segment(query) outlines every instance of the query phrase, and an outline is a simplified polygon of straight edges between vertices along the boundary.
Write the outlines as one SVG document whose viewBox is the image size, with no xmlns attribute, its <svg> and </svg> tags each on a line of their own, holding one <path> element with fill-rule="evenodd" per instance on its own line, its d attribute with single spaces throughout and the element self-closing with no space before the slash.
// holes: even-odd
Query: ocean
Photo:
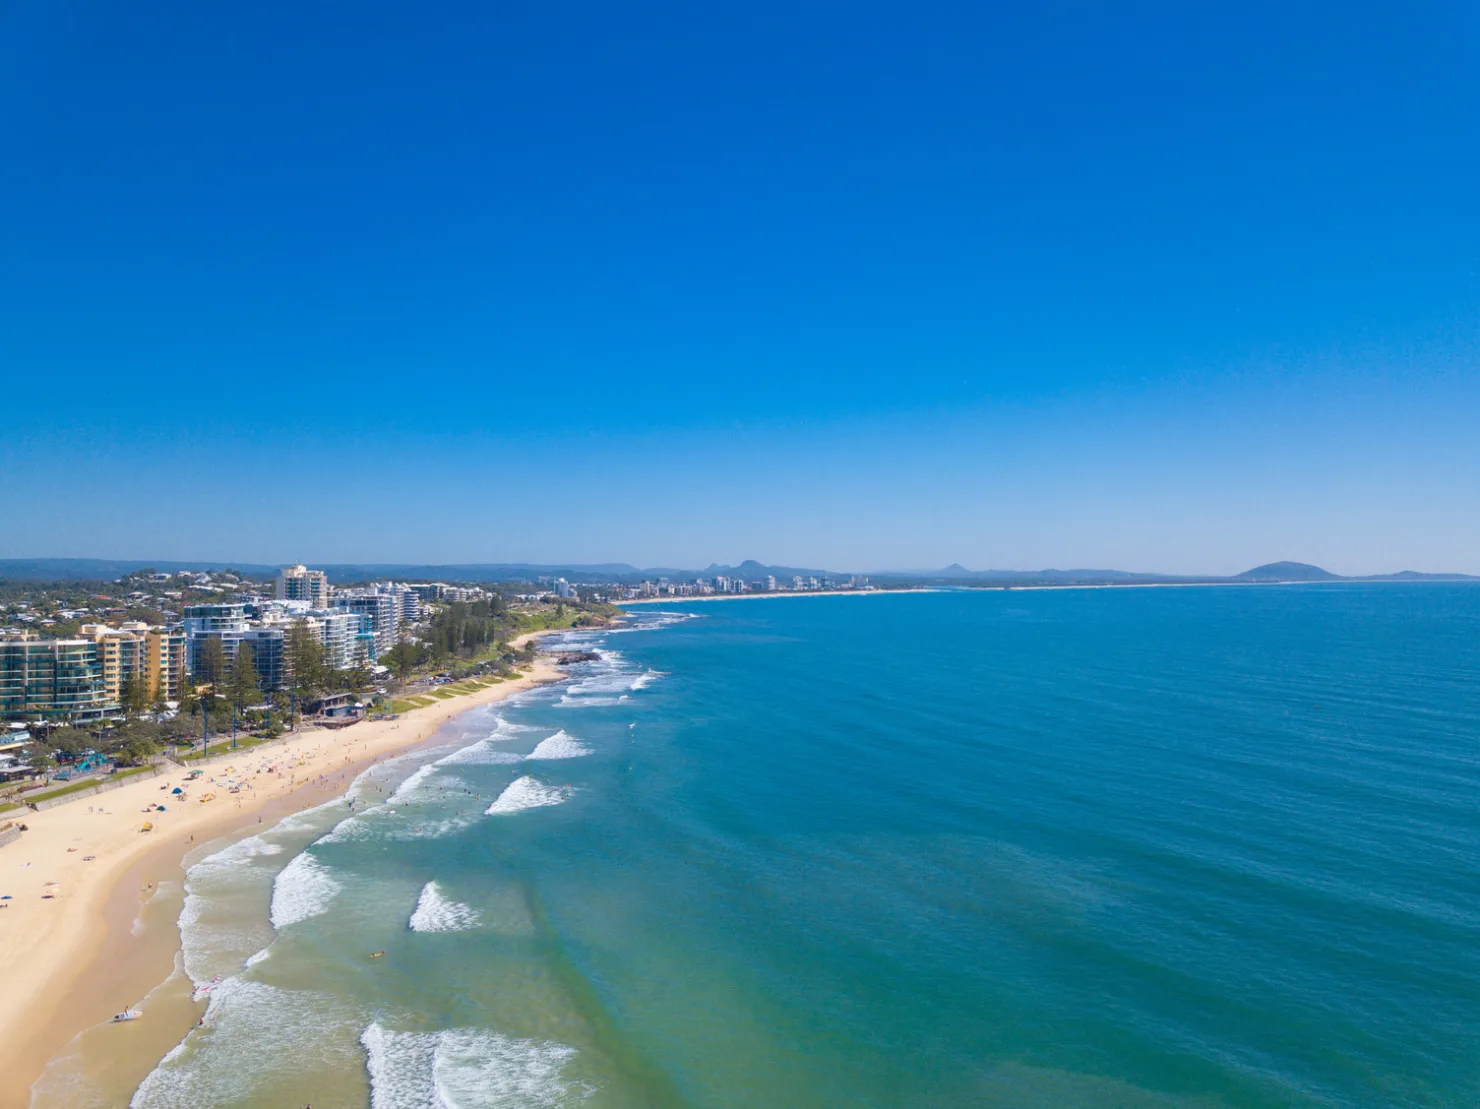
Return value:
<svg viewBox="0 0 1480 1109">
<path fill-rule="evenodd" d="M 183 967 L 209 1000 L 204 1019 L 133 1095 L 134 1109 L 534 1107 L 958 1107 L 1126 1109 L 1479 1105 L 1480 1092 L 1480 587 L 1427 584 L 946 592 L 729 601 L 646 607 L 617 630 L 569 633 L 566 644 L 601 652 L 563 683 L 457 717 L 425 748 L 374 768 L 341 798 L 196 861 L 187 874 Z"/>
</svg>

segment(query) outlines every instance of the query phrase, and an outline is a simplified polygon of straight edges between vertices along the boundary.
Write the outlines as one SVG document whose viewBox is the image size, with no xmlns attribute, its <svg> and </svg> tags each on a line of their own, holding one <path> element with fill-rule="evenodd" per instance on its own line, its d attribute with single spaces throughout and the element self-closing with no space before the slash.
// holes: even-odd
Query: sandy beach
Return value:
<svg viewBox="0 0 1480 1109">
<path fill-rule="evenodd" d="M 137 1000 L 169 977 L 180 938 L 175 927 L 135 928 L 149 894 L 162 880 L 179 884 L 185 854 L 210 841 L 223 842 L 339 795 L 366 766 L 426 741 L 448 718 L 561 677 L 552 660 L 538 659 L 531 674 L 384 721 L 365 722 L 342 730 L 312 729 L 201 767 L 204 778 L 188 786 L 188 799 L 181 803 L 171 794 L 186 772 L 169 768 L 155 776 L 145 774 L 116 789 L 37 813 L 10 814 L 30 828 L 19 841 L 0 848 L 0 895 L 9 894 L 0 922 L 0 1109 L 27 1107 L 32 1084 L 45 1067 L 74 1037 Z M 156 1023 L 149 1050 L 139 1041 L 132 1048 L 145 1072 L 181 1037 L 195 1015 L 192 1006 L 176 1006 L 178 1018 Z M 249 780 L 238 794 L 216 788 L 214 800 L 201 800 L 230 769 Z M 165 812 L 148 810 L 156 802 L 168 805 Z"/>
</svg>

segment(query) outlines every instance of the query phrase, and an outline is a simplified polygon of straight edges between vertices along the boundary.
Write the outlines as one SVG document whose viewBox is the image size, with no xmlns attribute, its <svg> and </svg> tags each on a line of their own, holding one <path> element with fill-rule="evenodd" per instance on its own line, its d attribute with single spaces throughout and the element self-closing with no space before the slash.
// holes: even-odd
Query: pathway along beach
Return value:
<svg viewBox="0 0 1480 1109">
<path fill-rule="evenodd" d="M 238 761 L 213 761 L 204 767 L 206 778 L 271 762 L 283 774 L 251 774 L 251 784 L 235 795 L 220 789 L 209 803 L 198 800 L 210 789 L 195 785 L 187 802 L 168 804 L 165 813 L 145 811 L 179 784 L 184 772 L 145 775 L 115 790 L 21 817 L 29 829 L 19 841 L 0 848 L 0 895 L 10 894 L 0 926 L 0 1109 L 24 1109 L 31 1100 L 31 1086 L 50 1061 L 81 1033 L 134 1003 L 170 976 L 180 944 L 177 926 L 135 929 L 146 902 L 163 881 L 179 886 L 187 853 L 211 840 L 222 846 L 266 824 L 337 797 L 370 764 L 426 741 L 447 720 L 478 706 L 496 702 L 562 676 L 552 661 L 540 658 L 530 674 L 390 720 L 365 722 L 344 730 L 313 730 L 241 752 Z M 199 1005 L 173 1005 L 157 1019 L 132 1022 L 127 1028 L 141 1077 L 181 1038 L 198 1015 Z M 44 898 L 44 888 L 55 882 L 58 893 Z"/>
</svg>

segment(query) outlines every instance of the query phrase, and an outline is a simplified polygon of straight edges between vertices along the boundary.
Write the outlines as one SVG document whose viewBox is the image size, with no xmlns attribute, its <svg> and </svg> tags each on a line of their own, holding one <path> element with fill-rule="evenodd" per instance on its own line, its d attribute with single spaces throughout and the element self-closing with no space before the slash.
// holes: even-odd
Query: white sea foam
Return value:
<svg viewBox="0 0 1480 1109">
<path fill-rule="evenodd" d="M 443 895 L 436 881 L 430 881 L 423 887 L 416 907 L 409 920 L 409 928 L 416 932 L 450 932 L 467 930 L 477 926 L 480 921 L 480 914 L 470 906 L 452 900 Z"/>
<path fill-rule="evenodd" d="M 284 853 L 284 846 L 254 834 L 194 863 L 186 873 L 184 899 L 178 921 L 186 973 L 197 986 L 218 975 L 235 971 L 245 953 L 258 948 L 267 937 L 264 927 L 252 917 L 232 910 L 245 898 L 260 897 L 272 881 L 270 865 L 261 863 Z"/>
<path fill-rule="evenodd" d="M 261 835 L 254 835 L 245 838 L 197 862 L 190 867 L 187 878 L 199 881 L 237 868 L 243 863 L 255 858 L 272 856 L 283 853 L 285 849 L 282 845 L 264 840 Z"/>
<path fill-rule="evenodd" d="M 583 696 L 621 693 L 632 689 L 633 675 L 629 669 L 615 672 L 601 672 L 571 683 L 567 688 L 568 696 Z"/>
<path fill-rule="evenodd" d="M 271 945 L 263 948 L 247 958 L 244 965 L 247 969 L 255 966 L 271 957 L 272 951 Z"/>
<path fill-rule="evenodd" d="M 603 629 L 602 635 L 608 635 L 659 630 L 694 619 L 701 619 L 703 614 L 693 613 L 663 612 L 644 612 L 635 616 L 622 625 Z"/>
<path fill-rule="evenodd" d="M 496 748 L 493 744 L 496 740 L 484 738 L 439 760 L 437 766 L 472 765 L 489 765 L 519 762 L 521 756 Z M 515 737 L 511 734 L 498 737 L 502 742 L 510 740 Z"/>
<path fill-rule="evenodd" d="M 649 669 L 632 681 L 629 688 L 633 691 L 637 691 L 647 687 L 655 681 L 667 675 L 663 672 L 652 669 Z"/>
<path fill-rule="evenodd" d="M 553 735 L 540 742 L 526 758 L 530 760 L 555 760 L 581 757 L 592 753 L 592 749 L 561 729 Z"/>
<path fill-rule="evenodd" d="M 259 1084 L 272 1085 L 296 1078 L 299 1088 L 313 1084 L 315 1074 L 341 1072 L 360 1064 L 360 1053 L 355 1043 L 357 1022 L 344 1004 L 331 996 L 305 991 L 280 989 L 247 978 L 228 978 L 212 988 L 203 1024 L 181 1041 L 141 1083 L 130 1102 L 131 1109 L 178 1109 L 182 1106 L 209 1106 L 241 1104 Z"/>
<path fill-rule="evenodd" d="M 485 738 L 490 741 L 505 741 L 515 738 L 523 733 L 540 730 L 537 726 L 513 723 L 500 716 L 496 718 L 494 730 Z"/>
<path fill-rule="evenodd" d="M 313 829 L 326 811 L 343 806 L 343 799 L 335 798 L 286 817 L 274 828 L 274 832 L 294 833 Z"/>
<path fill-rule="evenodd" d="M 405 803 L 415 795 L 419 789 L 437 770 L 437 763 L 428 763 L 418 769 L 404 781 L 394 792 L 389 799 L 389 804 Z"/>
<path fill-rule="evenodd" d="M 438 838 L 467 827 L 475 822 L 476 816 L 463 814 L 440 819 L 423 819 L 419 817 L 408 818 L 405 822 L 394 827 L 389 834 L 390 838 L 398 840 L 410 840 Z"/>
<path fill-rule="evenodd" d="M 367 810 L 360 815 L 349 817 L 341 821 L 328 833 L 315 842 L 319 844 L 332 844 L 367 839 L 372 835 L 371 826 L 362 818 L 370 811 L 379 811 L 379 806 L 374 810 Z"/>
<path fill-rule="evenodd" d="M 575 696 L 563 695 L 560 700 L 554 703 L 554 707 L 561 708 L 586 708 L 619 705 L 629 698 L 625 695 L 615 697 L 607 696 Z"/>
<path fill-rule="evenodd" d="M 563 1071 L 575 1054 L 574 1048 L 550 1041 L 518 1040 L 488 1032 L 460 1029 L 428 1033 L 391 1031 L 374 1022 L 361 1035 L 371 1081 L 371 1109 L 494 1109 L 510 1105 L 536 1109 L 561 1105 L 573 1095 L 590 1092 L 564 1079 Z"/>
<path fill-rule="evenodd" d="M 568 799 L 571 791 L 567 788 L 548 786 L 527 775 L 517 779 L 505 788 L 487 810 L 488 815 L 515 813 L 530 808 L 557 805 Z"/>
<path fill-rule="evenodd" d="M 279 929 L 327 911 L 329 904 L 342 887 L 328 868 L 311 854 L 305 851 L 293 859 L 277 877 L 274 883 L 270 912 L 272 927 Z"/>
</svg>

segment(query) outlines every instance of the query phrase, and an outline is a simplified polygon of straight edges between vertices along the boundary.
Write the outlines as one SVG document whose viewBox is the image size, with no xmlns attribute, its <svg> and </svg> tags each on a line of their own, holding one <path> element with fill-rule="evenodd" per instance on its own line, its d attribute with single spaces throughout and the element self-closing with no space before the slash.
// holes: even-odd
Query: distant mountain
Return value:
<svg viewBox="0 0 1480 1109">
<path fill-rule="evenodd" d="M 573 582 L 635 582 L 663 577 L 676 581 L 721 575 L 753 581 L 772 576 L 782 580 L 847 576 L 834 571 L 767 564 L 748 559 L 736 566 L 712 563 L 703 570 L 660 567 L 638 568 L 626 563 L 568 564 L 505 563 L 477 564 L 376 563 L 356 564 L 309 563 L 315 568 L 324 570 L 335 585 L 380 579 L 429 580 L 484 583 L 530 581 L 543 577 L 563 577 Z M 1133 572 L 1109 569 L 971 570 L 957 562 L 938 570 L 875 571 L 869 575 L 877 585 L 995 585 L 1000 586 L 1243 582 L 1248 583 L 1366 581 L 1459 581 L 1480 580 L 1469 575 L 1410 571 L 1361 577 L 1343 577 L 1312 565 L 1289 560 L 1262 565 L 1234 576 L 1190 576 Z M 162 572 L 232 570 L 258 578 L 273 578 L 282 564 L 258 564 L 215 561 L 123 560 L 68 558 L 0 559 L 0 581 L 108 581 L 146 568 Z"/>
<path fill-rule="evenodd" d="M 1462 574 L 1403 572 L 1392 574 L 1347 578 L 1317 566 L 1293 561 L 1280 561 L 1259 566 L 1232 577 L 1212 575 L 1177 575 L 1126 571 L 1109 569 L 971 570 L 958 563 L 936 570 L 878 571 L 872 575 L 877 583 L 895 582 L 916 584 L 967 585 L 1075 585 L 1108 584 L 1283 583 L 1337 581 L 1445 581 L 1478 580 Z"/>
<path fill-rule="evenodd" d="M 1253 582 L 1308 582 L 1331 581 L 1364 582 L 1439 581 L 1467 581 L 1480 580 L 1470 575 L 1454 573 L 1431 573 L 1406 570 L 1389 574 L 1350 576 L 1337 575 L 1314 565 L 1290 561 L 1281 561 L 1260 566 L 1237 575 L 1231 580 Z"/>
<path fill-rule="evenodd" d="M 748 581 L 763 579 L 768 576 L 789 579 L 795 576 L 806 578 L 813 577 L 835 577 L 839 575 L 834 572 L 814 569 L 763 564 L 755 560 L 748 559 L 735 566 L 722 565 L 713 563 L 702 572 L 703 576 L 711 577 L 718 575 L 741 578 Z M 683 573 L 681 570 L 671 573 Z"/>
<path fill-rule="evenodd" d="M 511 581 L 533 580 L 539 577 L 564 577 L 572 581 L 605 581 L 628 578 L 643 573 L 627 563 L 565 564 L 501 563 L 497 564 L 354 564 L 310 563 L 314 568 L 323 569 L 332 583 L 340 584 L 381 579 L 481 582 L 487 583 Z"/>
<path fill-rule="evenodd" d="M 332 583 L 338 584 L 384 578 L 496 582 L 542 576 L 566 576 L 574 580 L 609 580 L 643 573 L 626 563 L 541 565 L 524 563 L 447 565 L 394 563 L 386 564 L 338 564 L 313 562 L 311 567 L 324 570 Z M 0 559 L 0 580 L 41 580 L 45 581 L 108 580 L 149 568 L 160 572 L 233 570 L 257 578 L 273 577 L 285 563 L 261 564 L 211 561 L 129 560 L 44 558 L 36 559 Z"/>
<path fill-rule="evenodd" d="M 74 558 L 38 558 L 34 559 L 0 559 L 0 580 L 23 581 L 108 581 L 141 570 L 152 569 L 160 572 L 232 570 L 253 576 L 276 574 L 278 568 L 248 563 L 121 560 Z"/>
<path fill-rule="evenodd" d="M 661 567 L 639 568 L 626 563 L 574 564 L 499 563 L 493 564 L 430 564 L 384 563 L 348 564 L 309 562 L 312 568 L 324 570 L 332 583 L 338 585 L 380 579 L 433 580 L 487 583 L 532 580 L 542 577 L 564 577 L 573 582 L 637 581 L 662 577 L 678 580 L 720 574 L 757 581 L 771 574 L 779 578 L 838 576 L 822 570 L 766 565 L 749 559 L 735 567 L 712 564 L 707 570 Z M 284 563 L 256 564 L 211 561 L 129 560 L 43 558 L 35 559 L 0 559 L 0 580 L 23 581 L 107 581 L 149 568 L 160 572 L 233 570 L 256 578 L 273 578 Z"/>
<path fill-rule="evenodd" d="M 1234 576 L 1232 580 L 1254 582 L 1303 582 L 1344 580 L 1340 577 L 1314 565 L 1290 561 L 1280 561 L 1259 566 Z"/>
</svg>

